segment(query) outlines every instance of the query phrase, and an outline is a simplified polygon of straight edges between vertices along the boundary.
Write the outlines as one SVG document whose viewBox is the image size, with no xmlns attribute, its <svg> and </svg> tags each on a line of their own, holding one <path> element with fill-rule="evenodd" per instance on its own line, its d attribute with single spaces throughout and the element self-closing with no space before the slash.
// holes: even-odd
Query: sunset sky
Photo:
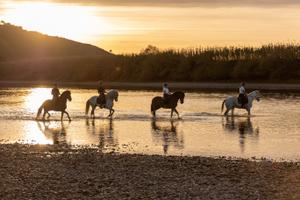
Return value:
<svg viewBox="0 0 300 200">
<path fill-rule="evenodd" d="M 115 53 L 123 53 L 138 52 L 149 44 L 164 48 L 176 48 L 206 46 L 255 45 L 260 45 L 272 42 L 300 42 L 300 1 L 296 0 L 174 0 L 77 0 L 29 1 L 16 0 L 12 1 L 0 0 L 0 20 L 24 27 L 24 29 L 38 31 L 50 35 L 64 37 L 78 41 L 93 44 L 107 50 L 111 50 Z"/>
</svg>

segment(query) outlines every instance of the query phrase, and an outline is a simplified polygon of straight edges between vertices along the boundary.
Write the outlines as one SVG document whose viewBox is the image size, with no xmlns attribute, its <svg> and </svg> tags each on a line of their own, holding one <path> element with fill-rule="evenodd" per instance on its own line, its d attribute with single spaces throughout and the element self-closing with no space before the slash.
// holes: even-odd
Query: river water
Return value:
<svg viewBox="0 0 300 200">
<path fill-rule="evenodd" d="M 73 122 L 68 122 L 67 118 L 60 123 L 60 113 L 53 113 L 49 121 L 44 122 L 35 120 L 36 112 L 44 100 L 51 98 L 50 88 L 1 88 L 0 93 L 0 143 L 9 143 L 53 144 L 70 145 L 74 147 L 91 146 L 105 152 L 134 153 L 167 155 L 220 156 L 246 158 L 265 158 L 279 160 L 287 160 L 300 161 L 300 94 L 264 94 L 260 102 L 254 102 L 251 117 L 247 117 L 246 110 L 236 110 L 234 117 L 222 117 L 221 112 L 221 103 L 225 98 L 234 93 L 186 93 L 185 104 L 178 104 L 178 110 L 182 118 L 170 120 L 170 110 L 158 110 L 157 119 L 153 120 L 150 113 L 150 105 L 152 97 L 162 95 L 158 92 L 146 91 L 119 91 L 119 101 L 115 103 L 115 114 L 112 119 L 106 118 L 108 110 L 96 109 L 96 119 L 85 118 L 85 103 L 88 98 L 96 94 L 96 90 L 78 89 L 72 89 L 72 101 L 68 103 L 68 110 Z"/>
</svg>

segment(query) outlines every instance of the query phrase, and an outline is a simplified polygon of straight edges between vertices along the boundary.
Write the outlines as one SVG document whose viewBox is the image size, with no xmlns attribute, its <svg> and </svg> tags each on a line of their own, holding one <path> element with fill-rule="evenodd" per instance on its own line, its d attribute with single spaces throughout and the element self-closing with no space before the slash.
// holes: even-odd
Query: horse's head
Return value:
<svg viewBox="0 0 300 200">
<path fill-rule="evenodd" d="M 116 90 L 115 101 L 118 102 L 118 92 Z"/>
<path fill-rule="evenodd" d="M 111 99 L 116 101 L 117 103 L 118 100 L 118 95 L 119 97 L 118 92 L 117 90 L 111 90 L 107 93 L 107 97 Z"/>
<path fill-rule="evenodd" d="M 60 98 L 62 98 L 66 99 L 70 101 L 72 101 L 71 93 L 68 89 L 67 91 L 65 91 L 61 94 Z"/>
<path fill-rule="evenodd" d="M 256 96 L 255 94 L 255 98 L 259 103 L 261 96 L 262 98 L 262 96 L 259 90 L 256 90 L 255 92 Z"/>
<path fill-rule="evenodd" d="M 255 98 L 255 100 L 260 101 L 260 99 L 262 96 L 260 92 L 258 91 L 260 90 L 256 90 L 248 94 L 248 96 L 252 97 L 250 98 L 254 100 Z"/>
<path fill-rule="evenodd" d="M 184 102 L 184 100 L 185 94 L 183 92 L 179 91 L 177 92 L 175 92 L 174 95 L 179 99 L 181 104 L 185 103 Z"/>
</svg>

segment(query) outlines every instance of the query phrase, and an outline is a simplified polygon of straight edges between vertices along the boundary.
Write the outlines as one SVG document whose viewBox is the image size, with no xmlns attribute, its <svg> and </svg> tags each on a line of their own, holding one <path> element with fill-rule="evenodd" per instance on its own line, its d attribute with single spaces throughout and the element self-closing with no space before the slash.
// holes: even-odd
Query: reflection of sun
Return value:
<svg viewBox="0 0 300 200">
<path fill-rule="evenodd" d="M 45 136 L 41 130 L 40 130 L 35 122 L 31 121 L 29 122 L 27 122 L 24 127 L 25 139 L 24 137 L 25 142 L 31 143 L 34 144 L 53 144 L 53 141 Z"/>
<path fill-rule="evenodd" d="M 42 104 L 45 100 L 50 99 L 51 99 L 51 92 L 49 88 L 33 88 L 29 94 L 25 97 L 25 108 L 30 112 L 36 112 L 38 109 Z"/>
</svg>

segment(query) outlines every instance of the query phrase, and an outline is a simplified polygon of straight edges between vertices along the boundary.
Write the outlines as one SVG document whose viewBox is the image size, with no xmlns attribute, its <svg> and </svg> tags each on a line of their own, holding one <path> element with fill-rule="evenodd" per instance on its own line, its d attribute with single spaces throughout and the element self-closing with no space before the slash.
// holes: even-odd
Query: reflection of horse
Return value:
<svg viewBox="0 0 300 200">
<path fill-rule="evenodd" d="M 165 154 L 169 153 L 168 152 L 169 146 L 172 145 L 176 148 L 178 149 L 182 149 L 183 147 L 183 138 L 181 134 L 180 136 L 182 137 L 178 138 L 177 125 L 178 124 L 174 125 L 174 121 L 172 120 L 170 120 L 170 122 L 171 126 L 169 127 L 158 126 L 155 119 L 153 119 L 151 123 L 153 137 L 156 141 L 158 139 L 159 144 L 162 140 L 163 144 L 163 149 Z"/>
<path fill-rule="evenodd" d="M 261 95 L 259 91 L 257 90 L 254 91 L 248 94 L 248 103 L 243 107 L 240 106 L 242 105 L 238 103 L 238 98 L 233 96 L 229 97 L 225 100 L 224 100 L 222 104 L 222 108 L 221 112 L 223 112 L 224 106 L 225 103 L 226 109 L 224 115 L 227 115 L 230 110 L 232 110 L 232 116 L 234 112 L 234 108 L 245 109 L 248 111 L 248 115 L 250 115 L 251 107 L 252 109 L 252 104 L 255 99 L 258 101 L 260 100 Z"/>
<path fill-rule="evenodd" d="M 63 123 L 62 122 L 60 127 L 57 127 L 51 128 L 52 123 L 41 122 L 37 122 L 39 128 L 41 132 L 45 133 L 44 134 L 47 138 L 51 138 L 53 140 L 53 144 L 67 144 L 66 139 L 66 129 Z"/>
<path fill-rule="evenodd" d="M 47 100 L 42 104 L 38 110 L 38 112 L 36 118 L 37 120 L 40 115 L 42 111 L 43 110 L 44 110 L 43 117 L 42 119 L 45 120 L 45 115 L 48 114 L 48 119 L 50 116 L 49 110 L 50 111 L 60 111 L 61 113 L 61 121 L 63 118 L 64 113 L 66 113 L 68 117 L 69 121 L 71 121 L 69 114 L 65 111 L 67 107 L 67 100 L 71 101 L 72 100 L 71 96 L 71 92 L 67 90 L 68 91 L 64 91 L 58 99 L 54 106 L 54 104 L 52 100 Z"/>
<path fill-rule="evenodd" d="M 179 99 L 181 104 L 185 103 L 184 102 L 184 99 L 185 95 L 183 92 L 179 91 L 175 92 L 171 95 L 170 95 L 167 103 L 166 104 L 163 98 L 158 96 L 153 98 L 152 100 L 151 107 L 151 111 L 153 115 L 154 118 L 156 114 L 155 111 L 161 108 L 171 109 L 171 119 L 173 115 L 174 110 L 177 115 L 180 119 L 178 111 L 176 109 L 178 101 Z"/>
<path fill-rule="evenodd" d="M 111 113 L 107 116 L 110 117 L 113 115 L 114 111 L 113 107 L 114 103 L 114 99 L 117 103 L 118 99 L 118 91 L 116 90 L 110 90 L 106 95 L 106 101 L 105 108 L 109 110 L 110 112 Z M 89 111 L 90 106 L 92 107 L 91 116 L 91 117 L 95 118 L 94 112 L 97 106 L 101 106 L 98 104 L 97 105 L 97 100 L 98 96 L 94 96 L 87 100 L 86 105 L 86 110 L 85 112 L 87 116 Z"/>
<path fill-rule="evenodd" d="M 98 129 L 97 128 L 95 124 L 95 120 L 93 118 L 91 122 L 91 124 L 89 119 L 86 119 L 86 123 L 87 127 L 91 128 L 93 136 L 94 135 L 99 135 L 99 149 L 104 150 L 111 150 L 115 149 L 118 145 L 118 143 L 114 136 L 113 120 L 111 117 L 109 120 L 109 124 L 103 124 L 102 121 Z"/>
<path fill-rule="evenodd" d="M 226 122 L 222 124 L 225 129 L 226 130 L 230 132 L 238 132 L 239 134 L 240 140 L 240 144 L 242 152 L 243 152 L 245 147 L 245 143 L 246 135 L 250 135 L 256 137 L 258 137 L 259 132 L 259 128 L 254 129 L 251 121 L 249 115 L 246 120 L 238 120 L 240 121 L 236 122 L 234 116 L 228 117 L 227 115 L 226 117 Z"/>
</svg>

